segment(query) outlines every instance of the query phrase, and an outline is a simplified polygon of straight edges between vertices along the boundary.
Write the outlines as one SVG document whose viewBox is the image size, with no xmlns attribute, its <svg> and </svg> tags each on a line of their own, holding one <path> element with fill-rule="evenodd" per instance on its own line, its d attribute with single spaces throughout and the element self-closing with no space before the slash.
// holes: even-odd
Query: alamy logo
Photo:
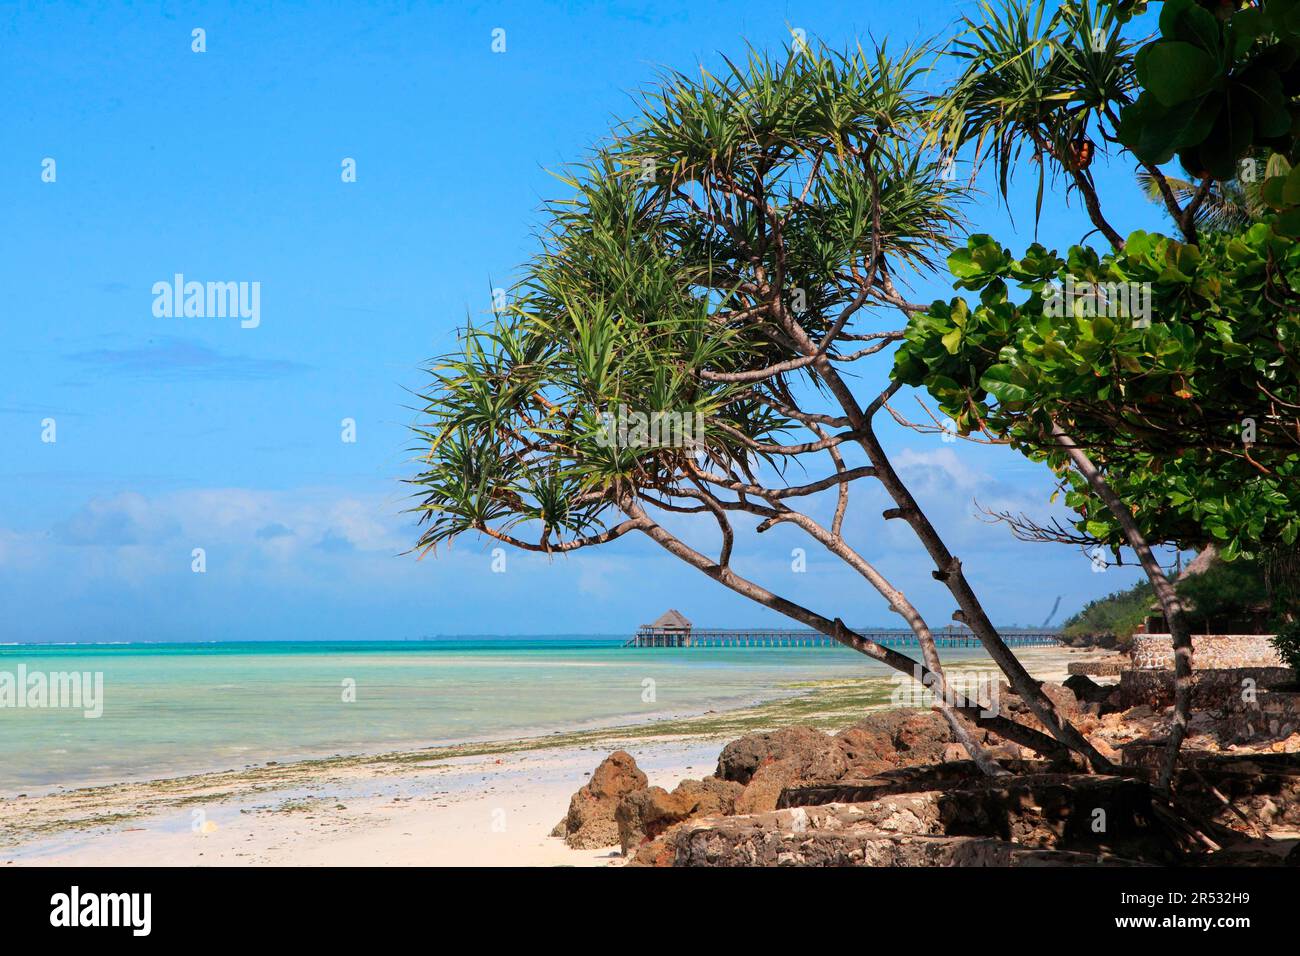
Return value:
<svg viewBox="0 0 1300 956">
<path fill-rule="evenodd" d="M 185 280 L 183 273 L 176 273 L 171 282 L 161 281 L 154 283 L 151 291 L 154 296 L 153 315 L 160 318 L 186 317 L 209 318 L 239 317 L 242 329 L 257 328 L 260 324 L 260 281 L 197 282 Z"/>
<path fill-rule="evenodd" d="M 1151 284 L 1147 282 L 1076 282 L 1074 275 L 1067 275 L 1064 283 L 1048 282 L 1045 291 L 1044 314 L 1054 318 L 1080 315 L 1088 317 L 1132 318 L 1134 328 L 1148 328 L 1151 323 Z"/>
<path fill-rule="evenodd" d="M 82 709 L 84 718 L 98 719 L 103 714 L 103 672 L 57 672 L 29 671 L 25 664 L 19 664 L 16 671 L 0 671 L 0 708 L 58 709 Z"/>
<path fill-rule="evenodd" d="M 911 677 L 900 673 L 893 674 L 890 679 L 894 687 L 890 699 L 891 706 L 898 708 L 926 708 L 939 704 L 941 700 L 951 706 L 957 706 L 959 700 L 964 700 L 980 707 L 980 717 L 995 717 L 1000 714 L 998 673 L 982 670 L 950 672 L 944 676 L 942 695 L 938 686 L 940 682 L 937 674 L 926 671 L 917 663 Z"/>
<path fill-rule="evenodd" d="M 130 927 L 136 937 L 148 936 L 151 931 L 151 893 L 82 893 L 75 884 L 68 893 L 56 893 L 51 898 L 50 925 L 56 927 Z"/>
<path fill-rule="evenodd" d="M 660 448 L 664 447 L 696 449 L 704 446 L 704 416 L 693 412 L 654 412 L 650 413 L 630 412 L 620 403 L 615 414 L 607 412 L 601 414 L 601 425 L 596 434 L 597 444 L 603 448 Z"/>
</svg>

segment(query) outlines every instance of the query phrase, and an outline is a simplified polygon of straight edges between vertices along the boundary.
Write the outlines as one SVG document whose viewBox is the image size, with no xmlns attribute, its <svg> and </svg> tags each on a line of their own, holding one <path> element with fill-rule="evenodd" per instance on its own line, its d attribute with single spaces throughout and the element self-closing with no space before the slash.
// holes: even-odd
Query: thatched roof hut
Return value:
<svg viewBox="0 0 1300 956">
<path fill-rule="evenodd" d="M 659 631 L 668 631 L 689 632 L 693 624 L 675 609 L 669 609 L 652 623 L 642 627 Z"/>
</svg>

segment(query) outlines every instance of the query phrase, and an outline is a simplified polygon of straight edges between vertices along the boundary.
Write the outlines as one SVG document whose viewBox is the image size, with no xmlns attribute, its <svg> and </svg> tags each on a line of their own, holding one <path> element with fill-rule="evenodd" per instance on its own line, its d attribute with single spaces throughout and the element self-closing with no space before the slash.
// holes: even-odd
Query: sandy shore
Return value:
<svg viewBox="0 0 1300 956">
<path fill-rule="evenodd" d="M 243 865 L 558 865 L 599 866 L 623 861 L 617 850 L 575 851 L 548 834 L 566 810 L 570 796 L 605 754 L 585 747 L 538 750 L 493 757 L 454 758 L 432 766 L 411 766 L 402 771 L 371 773 L 360 767 L 316 775 L 292 787 L 213 798 L 191 805 L 182 797 L 171 807 L 123 825 L 77 827 L 0 850 L 0 865 L 166 866 Z M 711 773 L 722 744 L 687 741 L 632 745 L 633 756 L 656 783 L 671 787 L 684 778 Z"/>
<path fill-rule="evenodd" d="M 833 730 L 846 725 L 865 710 L 887 704 L 888 682 L 875 680 L 803 684 L 799 696 L 747 709 L 648 725 L 465 747 L 265 765 L 248 769 L 0 798 L 0 865 L 175 866 L 286 865 L 616 865 L 623 862 L 616 849 L 577 851 L 548 834 L 565 812 L 571 795 L 610 750 L 627 749 L 654 784 L 670 789 L 684 778 L 710 775 L 724 743 L 744 733 L 802 722 Z M 1017 654 L 1036 678 L 1060 681 L 1068 662 L 1097 654 L 1060 648 L 1032 648 Z"/>
</svg>

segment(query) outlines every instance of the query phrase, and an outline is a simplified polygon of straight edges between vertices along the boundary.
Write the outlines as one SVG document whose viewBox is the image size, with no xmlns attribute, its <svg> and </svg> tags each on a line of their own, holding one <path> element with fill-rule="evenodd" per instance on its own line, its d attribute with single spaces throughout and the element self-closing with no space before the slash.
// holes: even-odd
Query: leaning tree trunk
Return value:
<svg viewBox="0 0 1300 956">
<path fill-rule="evenodd" d="M 638 529 L 666 550 L 737 593 L 814 629 L 842 644 L 909 676 L 918 677 L 973 724 L 1032 750 L 1051 760 L 1063 760 L 1069 753 L 1068 748 L 1049 736 L 999 714 L 989 714 L 976 702 L 969 701 L 947 685 L 942 674 L 936 674 L 908 656 L 863 637 L 850 629 L 838 618 L 830 619 L 774 593 L 692 548 L 652 520 L 640 506 L 628 499 L 619 506 L 637 523 Z"/>
<path fill-rule="evenodd" d="M 1164 791 L 1170 788 L 1180 749 L 1186 733 L 1190 708 L 1192 683 L 1192 642 L 1185 610 L 1176 590 L 1158 564 L 1147 541 L 1135 522 L 1132 514 L 1110 487 L 1089 457 L 1057 423 L 1053 422 L 1052 437 L 1064 449 L 1076 468 L 1115 517 L 1122 528 L 1126 541 L 1136 554 L 1157 596 L 1170 628 L 1175 658 L 1175 680 L 1174 711 L 1166 755 L 1158 779 L 1158 787 Z"/>
<path fill-rule="evenodd" d="M 881 399 L 866 412 L 827 358 L 822 354 L 812 365 L 839 403 L 854 430 L 862 434 L 858 441 L 876 471 L 876 476 L 898 507 L 885 513 L 885 518 L 900 517 L 907 520 L 936 566 L 932 575 L 946 586 L 961 609 L 955 617 L 969 627 L 1010 682 L 1011 687 L 1055 738 L 1084 757 L 1094 770 L 1101 773 L 1113 773 L 1115 768 L 1058 710 L 999 635 L 965 577 L 959 560 L 950 552 L 893 467 L 873 431 L 870 419 Z M 806 337 L 799 341 L 800 331 L 796 325 L 791 330 L 800 348 L 808 355 L 814 347 Z"/>
<path fill-rule="evenodd" d="M 959 712 L 950 702 L 948 684 L 931 630 L 920 613 L 905 595 L 887 580 L 868 562 L 837 535 L 829 533 L 803 515 L 792 515 L 790 520 L 805 530 L 834 554 L 864 577 L 889 604 L 890 608 L 907 622 L 917 640 L 925 667 L 934 676 L 930 679 L 939 686 L 935 689 L 936 704 L 949 725 L 955 740 L 962 745 L 981 771 L 990 776 L 1001 776 L 1007 774 L 974 738 Z"/>
</svg>

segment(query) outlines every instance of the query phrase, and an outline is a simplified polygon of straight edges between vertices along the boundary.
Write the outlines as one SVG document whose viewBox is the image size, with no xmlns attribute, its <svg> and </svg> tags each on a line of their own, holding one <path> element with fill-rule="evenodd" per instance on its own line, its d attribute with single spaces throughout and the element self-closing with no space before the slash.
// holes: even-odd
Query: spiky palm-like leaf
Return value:
<svg viewBox="0 0 1300 956">
<path fill-rule="evenodd" d="M 894 271 L 928 267 L 959 225 L 959 187 L 944 180 L 934 154 L 922 146 L 930 102 L 917 88 L 927 50 L 833 52 L 797 46 L 773 57 L 753 50 L 718 73 L 670 74 L 641 95 L 642 115 L 619 126 L 589 161 L 558 176 L 571 195 L 549 203 L 540 248 L 489 330 L 468 329 L 461 349 L 434 362 L 417 439 L 423 470 L 414 478 L 426 527 L 418 546 L 428 549 L 469 529 L 500 535 L 527 524 L 546 548 L 601 531 L 616 514 L 619 496 L 641 492 L 668 499 L 690 487 L 694 467 L 744 476 L 766 462 L 783 469 L 783 456 L 770 451 L 795 424 L 777 409 L 806 371 L 791 371 L 759 383 L 725 381 L 725 376 L 771 366 L 799 354 L 772 320 L 794 287 L 801 291 L 801 325 L 815 338 L 829 332 L 861 290 L 863 263 L 874 256 Z M 685 416 L 700 424 L 698 445 L 610 446 L 609 422 L 624 410 Z"/>
</svg>

